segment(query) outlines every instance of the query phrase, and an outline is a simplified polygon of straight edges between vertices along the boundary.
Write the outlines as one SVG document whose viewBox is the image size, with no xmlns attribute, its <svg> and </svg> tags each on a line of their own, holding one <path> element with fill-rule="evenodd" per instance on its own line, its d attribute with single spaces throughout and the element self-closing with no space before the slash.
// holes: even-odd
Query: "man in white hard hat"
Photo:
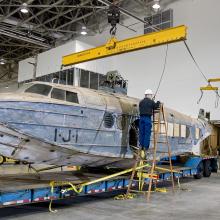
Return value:
<svg viewBox="0 0 220 220">
<path fill-rule="evenodd" d="M 153 93 L 151 89 L 147 89 L 145 92 L 145 98 L 140 101 L 139 106 L 140 119 L 139 124 L 139 137 L 140 147 L 143 149 L 147 150 L 149 149 L 151 133 L 152 125 L 152 115 L 154 110 L 160 107 L 160 103 L 159 101 L 155 103 L 153 99 Z"/>
</svg>

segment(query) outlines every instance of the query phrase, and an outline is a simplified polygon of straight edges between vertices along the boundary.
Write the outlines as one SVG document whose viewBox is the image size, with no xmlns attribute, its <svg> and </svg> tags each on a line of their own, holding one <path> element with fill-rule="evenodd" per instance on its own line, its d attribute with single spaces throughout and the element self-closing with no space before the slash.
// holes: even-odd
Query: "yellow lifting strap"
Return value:
<svg viewBox="0 0 220 220">
<path fill-rule="evenodd" d="M 130 52 L 147 48 L 176 42 L 186 40 L 187 30 L 186 26 L 182 25 L 177 27 L 171 28 L 164 30 L 143 35 L 125 40 L 119 41 L 114 37 L 109 40 L 106 45 L 87 50 L 72 54 L 62 57 L 62 66 L 67 66 L 85 62 L 102 58 Z"/>
</svg>

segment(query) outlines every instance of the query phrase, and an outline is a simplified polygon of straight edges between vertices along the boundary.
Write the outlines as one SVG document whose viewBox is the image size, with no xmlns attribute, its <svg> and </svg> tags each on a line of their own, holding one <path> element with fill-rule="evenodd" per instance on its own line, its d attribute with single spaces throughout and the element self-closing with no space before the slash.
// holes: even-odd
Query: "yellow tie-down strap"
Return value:
<svg viewBox="0 0 220 220">
<path fill-rule="evenodd" d="M 80 193 L 82 192 L 83 187 L 90 185 L 108 180 L 131 172 L 135 169 L 134 168 L 130 168 L 120 172 L 110 175 L 93 180 L 88 182 L 76 185 L 73 184 L 73 183 L 66 181 L 51 181 L 50 184 L 51 188 L 55 188 L 53 187 L 58 186 L 70 185 L 70 187 L 61 191 L 63 193 L 65 193 L 69 191 L 73 191 L 79 194 Z M 149 164 L 146 164 L 136 167 L 136 171 L 140 170 L 146 167 L 151 168 L 151 165 Z M 171 170 L 170 169 L 158 167 L 156 165 L 155 169 L 158 170 L 164 171 L 171 172 Z M 144 173 L 140 172 L 137 173 L 143 173 L 146 177 L 147 178 L 151 178 L 151 174 Z M 154 174 L 153 174 L 152 178 L 158 179 L 158 175 Z M 182 172 L 174 170 L 172 170 L 173 173 L 182 173 Z M 142 177 L 144 177 L 143 175 Z"/>
<path fill-rule="evenodd" d="M 134 168 L 130 168 L 120 172 L 110 175 L 100 178 L 84 183 L 76 185 L 68 181 L 51 181 L 50 184 L 51 190 L 51 194 L 53 195 L 55 186 L 64 186 L 68 185 L 71 187 L 61 190 L 61 193 L 65 193 L 69 191 L 73 191 L 77 193 L 78 194 L 82 192 L 83 188 L 84 187 L 90 185 L 108 180 L 116 177 L 121 176 L 127 173 L 134 171 Z M 149 164 L 145 164 L 135 168 L 136 171 L 141 170 L 146 167 L 151 168 L 151 165 Z M 51 199 L 49 206 L 49 211 L 52 212 L 57 212 L 57 210 L 52 210 L 52 203 L 53 199 Z M 155 167 L 155 169 L 171 172 L 171 170 L 169 169 L 159 167 Z M 143 178 L 150 178 L 151 175 L 150 174 L 146 174 L 146 177 L 143 176 L 143 173 L 141 174 Z M 173 170 L 172 172 L 175 173 L 181 173 L 181 172 Z M 152 178 L 158 178 L 158 176 L 154 176 L 153 174 Z M 141 173 L 140 171 L 139 173 Z"/>
<path fill-rule="evenodd" d="M 149 173 L 142 172 L 138 172 L 137 175 L 138 178 L 140 178 L 140 177 L 145 179 L 146 178 L 150 178 L 155 180 L 159 179 L 159 176 L 156 174 L 152 174 L 152 175 Z"/>
<path fill-rule="evenodd" d="M 127 173 L 131 172 L 135 169 L 132 168 L 125 170 L 111 175 L 100 178 L 84 183 L 76 185 L 73 184 L 73 183 L 66 181 L 52 181 L 50 182 L 51 192 L 52 196 L 54 192 L 54 187 L 57 186 L 63 186 L 70 185 L 70 187 L 66 189 L 61 190 L 61 193 L 65 193 L 69 191 L 73 191 L 77 193 L 78 194 L 82 192 L 83 188 L 83 187 L 94 184 L 100 182 L 108 180 L 118 176 L 120 176 Z M 50 202 L 49 207 L 49 211 L 53 213 L 55 213 L 58 211 L 52 209 L 52 205 L 53 199 L 51 199 Z M 146 167 L 150 167 L 152 166 L 148 164 L 144 164 L 146 165 L 139 166 L 134 170 L 139 170 L 144 168 Z"/>
<path fill-rule="evenodd" d="M 63 181 L 51 181 L 50 184 L 51 187 L 59 186 L 70 185 L 70 187 L 61 191 L 63 193 L 65 193 L 72 190 L 76 192 L 76 193 L 80 193 L 82 190 L 84 186 L 92 185 L 93 184 L 108 180 L 131 172 L 135 169 L 131 168 L 120 172 L 110 175 L 93 180 L 88 182 L 77 185 L 72 184 L 74 183 Z M 144 164 L 146 165 L 138 166 L 135 170 L 137 170 L 137 171 L 146 167 L 151 167 L 151 165 L 149 164 Z"/>
</svg>

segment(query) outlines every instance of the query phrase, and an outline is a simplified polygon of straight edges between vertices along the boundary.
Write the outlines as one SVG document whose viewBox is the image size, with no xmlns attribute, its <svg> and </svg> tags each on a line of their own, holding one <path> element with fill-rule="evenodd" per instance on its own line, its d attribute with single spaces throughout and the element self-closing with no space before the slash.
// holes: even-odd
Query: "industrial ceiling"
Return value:
<svg viewBox="0 0 220 220">
<path fill-rule="evenodd" d="M 0 0 L 0 64 L 14 64 L 21 60 L 34 55 L 63 43 L 76 37 L 82 34 L 94 35 L 101 32 L 106 28 L 107 22 L 107 15 L 108 3 L 114 3 L 137 16 L 149 15 L 152 11 L 152 2 L 157 0 L 104 0 L 29 0 L 25 1 L 17 0 Z M 160 0 L 160 2 L 163 7 L 177 0 Z M 121 25 L 123 25 L 123 19 L 129 16 L 122 12 Z M 4 71 L 4 74 L 10 71 Z"/>
</svg>

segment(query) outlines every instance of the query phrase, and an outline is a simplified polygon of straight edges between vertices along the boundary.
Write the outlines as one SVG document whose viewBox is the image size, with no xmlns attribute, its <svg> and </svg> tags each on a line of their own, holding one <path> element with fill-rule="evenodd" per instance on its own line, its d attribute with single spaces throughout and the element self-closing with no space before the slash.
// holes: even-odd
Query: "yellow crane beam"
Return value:
<svg viewBox="0 0 220 220">
<path fill-rule="evenodd" d="M 212 79 L 208 79 L 209 84 L 211 82 L 220 82 L 220 78 L 210 78 Z"/>
<path fill-rule="evenodd" d="M 214 87 L 210 85 L 204 87 L 200 87 L 200 90 L 203 91 L 218 91 L 218 87 Z"/>
<path fill-rule="evenodd" d="M 108 41 L 106 45 L 83 51 L 65 56 L 62 59 L 62 66 L 67 66 L 102 58 L 130 52 L 147 48 L 176 42 L 181 41 L 186 39 L 187 31 L 186 33 L 187 27 L 183 25 L 177 27 L 171 28 L 164 30 L 147 34 L 132 38 L 121 41 L 117 41 L 116 38 L 112 38 Z"/>
</svg>

